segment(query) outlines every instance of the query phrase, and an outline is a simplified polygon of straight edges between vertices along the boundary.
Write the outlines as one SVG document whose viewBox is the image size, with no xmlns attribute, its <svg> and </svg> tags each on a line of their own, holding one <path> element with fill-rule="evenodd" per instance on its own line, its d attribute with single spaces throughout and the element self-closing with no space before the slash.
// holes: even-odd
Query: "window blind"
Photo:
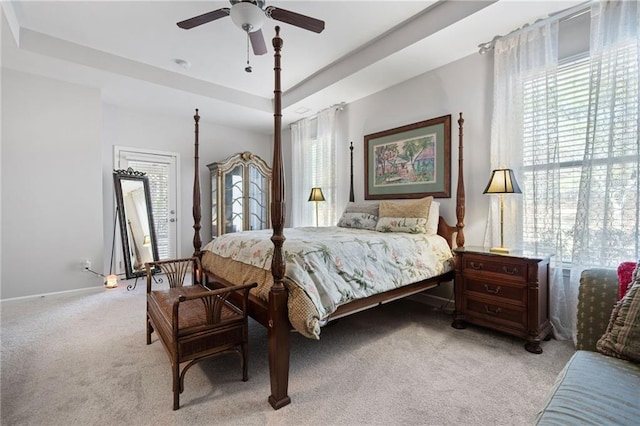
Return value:
<svg viewBox="0 0 640 426">
<path fill-rule="evenodd" d="M 129 166 L 137 171 L 145 173 L 148 178 L 154 226 L 158 249 L 158 255 L 161 261 L 170 257 L 169 238 L 169 202 L 168 197 L 169 165 L 165 164 L 134 160 L 129 160 Z"/>
<path fill-rule="evenodd" d="M 523 187 L 523 242 L 527 247 L 540 246 L 556 247 L 560 239 L 562 261 L 571 262 L 578 202 L 585 155 L 589 153 L 593 166 L 589 177 L 591 182 L 602 182 L 603 189 L 613 187 L 606 180 L 616 179 L 615 191 L 607 191 L 607 196 L 602 198 L 608 205 L 598 206 L 606 215 L 593 215 L 588 224 L 590 229 L 597 229 L 611 237 L 612 233 L 620 233 L 619 248 L 624 251 L 624 238 L 628 238 L 637 222 L 636 198 L 624 195 L 633 193 L 637 181 L 638 157 L 637 127 L 638 117 L 638 81 L 624 76 L 636 65 L 629 48 L 622 47 L 611 52 L 602 60 L 610 64 L 615 61 L 615 66 L 595 67 L 586 55 L 572 58 L 560 64 L 553 80 L 545 74 L 535 75 L 523 82 Z M 613 91 L 614 102 L 590 102 L 591 80 L 600 82 L 626 81 Z M 611 127 L 611 133 L 590 138 L 590 128 L 604 124 Z M 559 200 L 548 200 L 546 194 L 559 194 Z M 616 78 L 606 78 L 605 72 L 617 73 Z M 612 104 L 613 108 L 594 109 Z M 598 78 L 592 78 L 592 73 L 600 73 Z M 589 116 L 597 118 L 589 124 Z"/>
<path fill-rule="evenodd" d="M 293 226 L 307 226 L 316 224 L 315 215 L 316 204 L 318 208 L 318 226 L 334 226 L 338 217 L 337 164 L 340 160 L 336 154 L 337 147 L 334 124 L 336 111 L 333 107 L 321 112 L 315 117 L 300 120 L 292 125 L 292 187 L 293 203 L 292 220 Z M 313 203 L 307 202 L 312 187 L 320 187 L 324 195 L 325 202 Z"/>
<path fill-rule="evenodd" d="M 335 200 L 336 196 L 337 184 L 335 177 L 336 173 L 335 144 L 331 137 L 318 138 L 318 129 L 317 125 L 312 127 L 316 131 L 311 133 L 312 139 L 308 140 L 310 154 L 308 158 L 307 170 L 309 170 L 309 174 L 307 177 L 310 187 L 320 187 L 326 200 Z M 318 226 L 329 226 L 335 224 L 336 208 L 336 202 L 325 202 L 320 205 L 318 212 Z M 312 206 L 314 210 L 316 206 Z"/>
</svg>

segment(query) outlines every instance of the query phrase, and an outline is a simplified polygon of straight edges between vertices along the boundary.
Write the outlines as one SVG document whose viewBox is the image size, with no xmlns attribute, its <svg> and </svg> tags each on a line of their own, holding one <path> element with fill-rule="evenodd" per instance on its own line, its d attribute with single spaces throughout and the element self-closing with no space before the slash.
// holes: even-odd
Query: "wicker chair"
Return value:
<svg viewBox="0 0 640 426">
<path fill-rule="evenodd" d="M 173 377 L 173 410 L 179 409 L 179 397 L 184 389 L 184 375 L 189 368 L 199 361 L 224 353 L 233 352 L 240 355 L 243 381 L 248 381 L 248 337 L 247 302 L 250 288 L 255 287 L 256 283 L 211 290 L 201 285 L 202 270 L 199 258 L 189 258 L 152 262 L 146 264 L 147 278 L 147 345 L 152 343 L 151 337 L 154 330 L 166 350 L 170 360 Z M 156 282 L 152 273 L 156 268 L 165 275 L 170 288 L 152 289 Z M 238 292 L 241 303 L 232 304 L 228 298 L 234 292 Z M 184 285 L 187 275 L 191 275 L 192 285 Z M 183 362 L 187 364 L 181 369 Z"/>
</svg>

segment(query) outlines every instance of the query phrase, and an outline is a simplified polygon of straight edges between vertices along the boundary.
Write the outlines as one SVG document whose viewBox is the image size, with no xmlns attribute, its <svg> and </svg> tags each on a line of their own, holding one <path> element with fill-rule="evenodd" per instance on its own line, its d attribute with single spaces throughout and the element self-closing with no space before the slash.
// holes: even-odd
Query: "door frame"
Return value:
<svg viewBox="0 0 640 426">
<path fill-rule="evenodd" d="M 158 150 L 143 148 L 114 145 L 113 150 L 113 168 L 118 169 L 123 168 L 119 165 L 122 152 L 128 152 L 134 154 L 138 154 L 142 156 L 152 156 L 170 157 L 174 159 L 175 163 L 175 189 L 174 187 L 176 209 L 175 244 L 175 258 L 181 258 L 181 230 L 180 219 L 181 215 L 180 211 L 181 203 L 180 178 L 181 180 L 180 165 L 180 153 L 176 152 Z M 114 265 L 116 270 L 121 272 L 119 266 L 121 264 L 123 253 L 116 248 L 115 251 Z M 115 232 L 115 237 L 113 242 L 117 247 L 121 247 L 120 235 Z"/>
</svg>

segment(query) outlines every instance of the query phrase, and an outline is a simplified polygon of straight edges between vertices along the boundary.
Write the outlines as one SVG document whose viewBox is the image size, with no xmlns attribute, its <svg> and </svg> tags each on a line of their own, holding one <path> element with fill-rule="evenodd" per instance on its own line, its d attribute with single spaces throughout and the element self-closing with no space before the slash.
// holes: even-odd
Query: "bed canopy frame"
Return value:
<svg viewBox="0 0 640 426">
<path fill-rule="evenodd" d="M 268 329 L 268 347 L 271 393 L 267 400 L 275 410 L 291 403 L 288 390 L 291 325 L 288 318 L 287 298 L 288 293 L 284 283 L 286 267 L 283 246 L 286 238 L 284 234 L 285 208 L 284 173 L 281 134 L 282 127 L 281 52 L 283 41 L 280 35 L 280 28 L 276 25 L 275 30 L 276 34 L 272 41 L 274 49 L 274 141 L 273 145 L 271 218 L 273 233 L 271 239 L 274 245 L 271 267 L 273 282 L 267 303 L 254 296 L 250 296 L 249 315 Z M 332 320 L 432 288 L 443 282 L 452 281 L 454 277 L 454 270 L 430 279 L 415 283 L 341 305 L 327 320 Z M 458 160 L 458 177 L 456 199 L 456 212 L 457 222 L 455 226 L 451 226 L 440 216 L 438 225 L 438 234 L 443 236 L 452 248 L 454 235 L 457 247 L 464 247 L 464 231 L 465 199 L 463 173 L 463 120 L 461 112 L 458 121 L 459 129 Z M 194 256 L 201 257 L 201 195 L 199 177 L 199 113 L 197 108 L 194 117 L 195 130 L 193 201 L 194 236 L 193 238 Z M 349 200 L 354 202 L 353 165 L 353 143 L 350 147 L 351 161 L 350 186 Z M 211 272 L 205 270 L 206 278 Z"/>
</svg>

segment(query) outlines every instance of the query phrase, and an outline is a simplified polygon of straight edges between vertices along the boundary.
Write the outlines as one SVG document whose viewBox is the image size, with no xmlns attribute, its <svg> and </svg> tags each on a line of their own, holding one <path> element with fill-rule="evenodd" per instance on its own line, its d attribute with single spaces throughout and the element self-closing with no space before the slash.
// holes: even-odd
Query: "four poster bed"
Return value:
<svg viewBox="0 0 640 426">
<path fill-rule="evenodd" d="M 277 26 L 273 41 L 275 66 L 274 99 L 274 147 L 272 167 L 273 176 L 271 210 L 272 229 L 225 234 L 215 239 L 201 251 L 200 227 L 201 211 L 199 173 L 199 115 L 196 109 L 195 122 L 195 170 L 193 196 L 194 238 L 194 256 L 201 258 L 205 274 L 205 283 L 227 286 L 255 282 L 259 285 L 249 296 L 249 315 L 268 329 L 268 346 L 271 392 L 268 400 L 275 410 L 290 403 L 288 388 L 290 333 L 293 329 L 308 337 L 318 338 L 320 327 L 330 321 L 377 305 L 429 289 L 454 278 L 452 249 L 454 236 L 457 246 L 464 246 L 464 235 L 463 130 L 462 113 L 459 119 L 459 162 L 456 204 L 457 225 L 449 226 L 442 217 L 438 218 L 437 235 L 380 232 L 372 230 L 337 228 L 301 228 L 287 229 L 287 252 L 283 248 L 286 239 L 283 231 L 285 216 L 281 129 L 280 53 L 283 43 Z M 388 258 L 399 264 L 418 264 L 420 271 L 404 271 L 405 278 L 381 278 L 376 269 L 365 266 L 355 268 L 356 272 L 346 273 L 345 265 L 363 261 L 368 258 L 379 264 Z M 408 252 L 423 257 L 416 259 L 396 259 L 403 243 L 412 245 Z M 353 179 L 353 146 L 351 149 L 350 204 L 354 202 Z M 335 274 L 346 281 L 345 288 L 335 287 Z M 314 290 L 313 285 L 323 281 L 334 283 L 328 287 Z M 330 292 L 337 296 L 326 304 L 316 302 L 320 299 L 325 300 Z M 321 271 L 321 264 L 328 264 L 334 271 Z M 347 247 L 345 252 L 334 252 L 336 246 Z M 373 246 L 382 251 L 364 251 Z M 432 257 L 432 263 L 425 265 L 427 257 Z M 300 286 L 295 281 L 306 281 Z M 331 240 L 337 243 L 329 247 Z"/>
</svg>

